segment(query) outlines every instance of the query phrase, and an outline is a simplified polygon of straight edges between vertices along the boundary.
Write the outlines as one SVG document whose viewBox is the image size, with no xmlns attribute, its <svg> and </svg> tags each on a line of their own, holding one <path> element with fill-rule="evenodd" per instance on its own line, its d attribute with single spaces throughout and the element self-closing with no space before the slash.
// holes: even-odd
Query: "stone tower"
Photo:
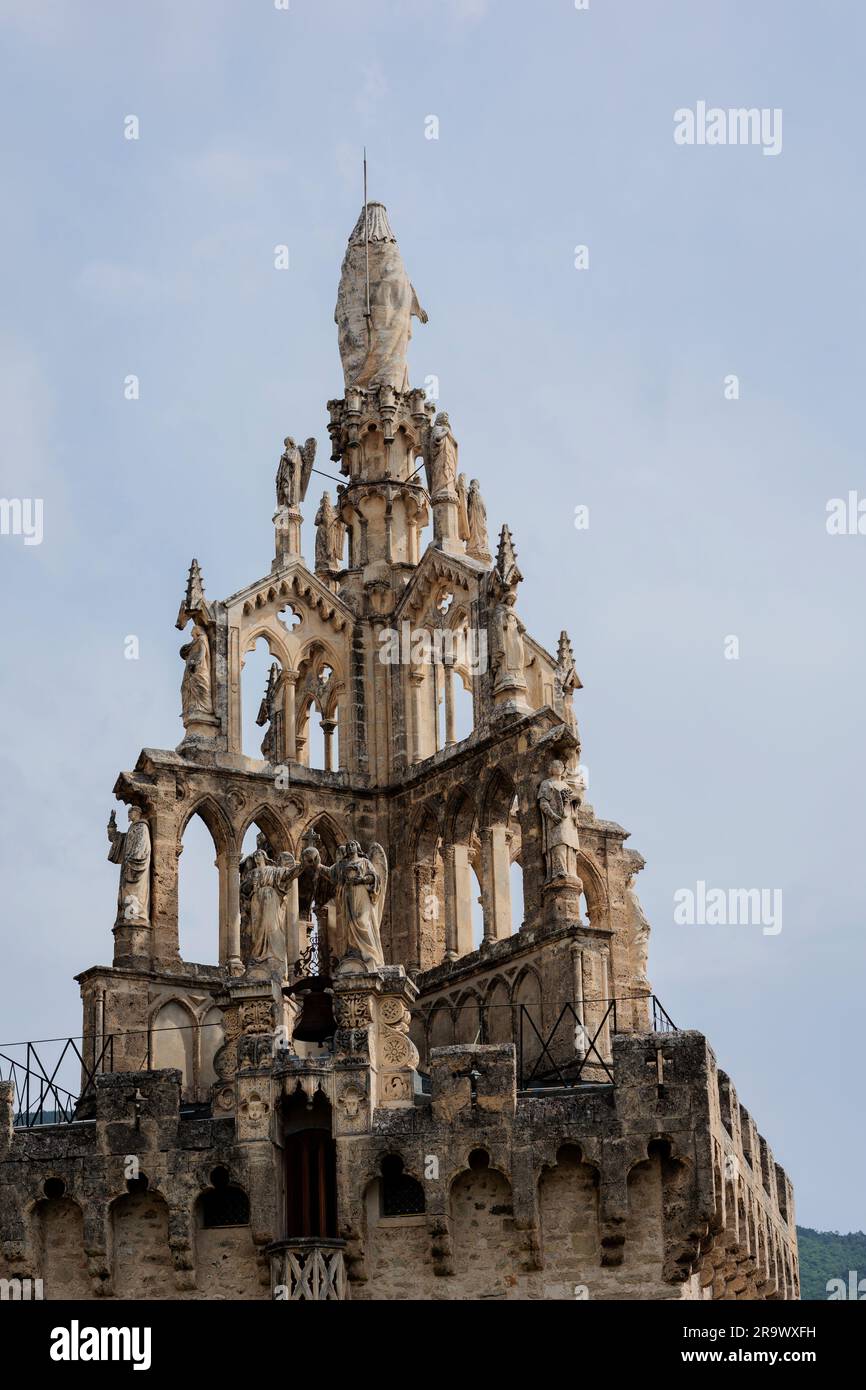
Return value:
<svg viewBox="0 0 866 1390">
<path fill-rule="evenodd" d="M 130 813 L 126 831 L 109 822 L 109 857 L 120 873 L 113 963 L 81 974 L 83 1078 L 73 1153 L 62 1122 L 42 1127 L 38 1154 L 8 1085 L 1 1142 L 3 1268 L 80 1296 L 283 1298 L 574 1298 L 797 1298 L 798 1274 L 791 1185 L 699 1033 L 676 1030 L 647 982 L 648 925 L 633 886 L 644 864 L 620 824 L 599 818 L 587 800 L 572 696 L 581 684 L 565 631 L 551 652 L 526 631 L 516 607 L 522 576 L 508 526 L 490 542 L 480 484 L 463 474 L 452 421 L 408 383 L 410 319 L 426 321 L 383 206 L 366 204 L 348 242 L 335 309 L 345 393 L 327 404 L 331 465 L 345 479 L 317 503 L 312 567 L 301 554 L 301 515 L 316 468 L 316 440 L 286 437 L 276 476 L 275 551 L 262 576 L 222 601 L 209 600 L 195 559 L 180 608 L 183 738 L 175 752 L 146 748 L 113 789 Z M 186 827 L 198 814 L 213 837 L 220 893 L 212 965 L 179 957 L 177 869 Z M 260 638 L 273 659 L 260 707 L 261 758 L 242 749 L 241 669 Z M 321 724 L 325 766 L 310 767 L 311 720 Z M 255 851 L 242 852 L 251 825 L 259 828 Z M 471 712 L 471 729 L 458 729 L 458 707 Z"/>
</svg>

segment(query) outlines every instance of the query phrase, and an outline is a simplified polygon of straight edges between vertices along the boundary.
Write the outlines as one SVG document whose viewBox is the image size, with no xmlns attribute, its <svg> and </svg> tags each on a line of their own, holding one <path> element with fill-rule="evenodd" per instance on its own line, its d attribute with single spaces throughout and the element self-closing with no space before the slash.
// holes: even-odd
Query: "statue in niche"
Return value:
<svg viewBox="0 0 866 1390">
<path fill-rule="evenodd" d="M 329 493 L 324 492 L 315 520 L 316 530 L 315 553 L 315 568 L 317 572 L 331 572 L 341 569 L 343 552 L 345 527 L 331 500 Z"/>
<path fill-rule="evenodd" d="M 481 494 L 478 479 L 473 479 L 470 484 L 467 505 L 468 537 L 467 544 L 467 554 L 485 564 L 489 564 L 492 558 L 489 549 L 486 509 Z"/>
<path fill-rule="evenodd" d="M 302 852 L 303 865 L 313 868 L 333 886 L 338 912 L 345 923 L 348 948 L 336 973 L 359 973 L 354 961 L 361 960 L 364 971 L 373 972 L 385 965 L 380 930 L 388 880 L 387 856 L 379 843 L 372 844 L 365 857 L 359 842 L 350 841 L 339 849 L 336 863 L 331 866 L 322 865 L 318 850 L 312 845 Z"/>
<path fill-rule="evenodd" d="M 525 652 L 523 638 L 524 627 L 515 613 L 516 592 L 513 588 L 504 590 L 493 610 L 490 625 L 490 639 L 491 663 L 494 679 L 494 693 L 510 689 L 521 691 L 526 689 L 524 674 L 525 666 Z"/>
<path fill-rule="evenodd" d="M 635 875 L 631 874 L 626 885 L 626 898 L 629 928 L 632 945 L 632 957 L 636 970 L 635 979 L 637 983 L 651 989 L 647 974 L 649 936 L 651 929 L 634 887 Z"/>
<path fill-rule="evenodd" d="M 566 776 L 563 762 L 555 758 L 550 764 L 547 778 L 540 784 L 537 799 L 542 818 L 542 840 L 547 882 L 563 878 L 580 881 L 577 869 L 577 854 L 579 847 L 577 812 L 582 800 L 582 790 L 578 780 Z"/>
<path fill-rule="evenodd" d="M 431 474 L 431 493 L 434 497 L 439 493 L 447 491 L 455 492 L 457 483 L 458 446 L 451 429 L 447 412 L 440 412 L 436 417 L 430 436 Z"/>
<path fill-rule="evenodd" d="M 367 202 L 350 236 L 342 266 L 335 313 L 339 347 L 346 388 L 389 386 L 400 393 L 408 390 L 407 350 L 411 335 L 411 318 L 415 317 L 425 324 L 428 316 L 421 306 L 407 273 L 385 208 L 381 203 Z M 367 299 L 369 283 L 369 314 Z"/>
<path fill-rule="evenodd" d="M 291 883 L 299 876 L 305 866 L 287 853 L 281 854 L 279 866 L 270 862 L 264 849 L 257 849 L 253 857 L 253 866 L 247 873 L 245 887 L 250 904 L 250 946 L 246 966 L 248 976 L 284 979 L 287 973 L 287 956 L 285 898 Z"/>
<path fill-rule="evenodd" d="M 107 828 L 108 838 L 111 846 L 108 857 L 109 862 L 120 865 L 120 879 L 116 920 L 115 925 L 150 925 L 150 885 L 151 839 L 150 829 L 141 809 L 134 805 L 129 808 L 129 825 L 126 832 L 119 832 L 116 822 L 116 812 L 112 810 Z"/>
<path fill-rule="evenodd" d="M 300 449 L 292 437 L 287 437 L 284 441 L 284 451 L 281 457 L 276 480 L 277 500 L 278 507 L 297 510 L 305 497 L 316 454 L 317 444 L 315 438 L 309 438 Z"/>
<path fill-rule="evenodd" d="M 207 633 L 200 624 L 194 622 L 190 641 L 180 648 L 180 654 L 186 663 L 181 685 L 182 715 L 185 722 L 193 719 L 198 715 L 212 715 L 213 709 L 210 648 Z"/>
</svg>

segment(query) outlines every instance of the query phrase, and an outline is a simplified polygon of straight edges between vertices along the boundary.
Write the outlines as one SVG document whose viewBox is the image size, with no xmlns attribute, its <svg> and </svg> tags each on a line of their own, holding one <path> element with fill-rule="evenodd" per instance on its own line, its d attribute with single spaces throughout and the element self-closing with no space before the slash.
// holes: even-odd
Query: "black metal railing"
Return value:
<svg viewBox="0 0 866 1390">
<path fill-rule="evenodd" d="M 565 1002 L 550 1025 L 543 1026 L 540 1002 L 492 1004 L 480 1001 L 453 1006 L 441 999 L 426 1009 L 412 1011 L 417 1026 L 412 1035 L 426 1061 L 431 1047 L 463 1043 L 513 1042 L 517 1051 L 518 1085 L 521 1091 L 613 1082 L 611 1039 L 621 1029 L 670 1033 L 678 1029 L 654 994 L 636 997 L 589 999 Z"/>
<path fill-rule="evenodd" d="M 0 1044 L 0 1079 L 13 1082 L 13 1126 L 19 1129 L 52 1124 L 68 1124 L 88 1116 L 88 1103 L 95 1094 L 95 1080 L 98 1074 L 114 1071 L 117 1060 L 120 1070 L 153 1070 L 154 1038 L 161 1033 L 183 1033 L 223 1027 L 220 1023 L 176 1025 L 95 1036 L 91 1035 Z"/>
<path fill-rule="evenodd" d="M 87 1063 L 78 1044 L 84 1039 L 76 1038 L 43 1040 L 38 1046 L 57 1045 L 58 1049 L 47 1063 L 34 1042 L 6 1045 L 23 1050 L 23 1055 L 14 1056 L 0 1050 L 0 1078 L 13 1082 L 13 1125 L 18 1128 L 29 1128 L 46 1124 L 71 1123 L 78 1117 L 79 1108 L 85 1097 L 93 1092 L 95 1075 L 99 1072 L 112 1070 L 114 1056 L 113 1035 L 105 1038 L 101 1049 L 91 1048 L 92 1056 Z M 71 1064 L 80 1069 L 81 1085 L 75 1092 L 58 1079 Z"/>
<path fill-rule="evenodd" d="M 588 1081 L 613 1083 L 614 1077 L 610 1060 L 610 1036 L 616 1029 L 616 1000 L 609 1000 L 594 1028 L 587 1026 L 571 1003 L 564 1004 L 553 1026 L 545 1037 L 538 1028 L 530 1010 L 533 1006 L 519 1004 L 518 1045 L 518 1085 L 521 1090 L 555 1087 L 572 1087 Z"/>
</svg>

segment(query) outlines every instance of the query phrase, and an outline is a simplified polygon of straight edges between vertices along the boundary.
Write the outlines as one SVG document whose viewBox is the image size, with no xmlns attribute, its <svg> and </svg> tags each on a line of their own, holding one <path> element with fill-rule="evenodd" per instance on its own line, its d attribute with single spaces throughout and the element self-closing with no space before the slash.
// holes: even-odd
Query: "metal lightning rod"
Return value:
<svg viewBox="0 0 866 1390">
<path fill-rule="evenodd" d="M 369 341 L 371 335 L 370 281 L 369 276 L 369 231 L 367 181 L 367 170 L 366 147 L 363 147 L 363 172 L 364 196 L 365 244 L 366 301 L 366 316 Z"/>
</svg>

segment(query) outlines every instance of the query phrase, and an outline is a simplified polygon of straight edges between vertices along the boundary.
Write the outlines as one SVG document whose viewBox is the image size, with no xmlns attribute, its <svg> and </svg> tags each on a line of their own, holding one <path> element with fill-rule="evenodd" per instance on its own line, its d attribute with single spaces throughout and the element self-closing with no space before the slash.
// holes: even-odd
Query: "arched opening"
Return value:
<svg viewBox="0 0 866 1390">
<path fill-rule="evenodd" d="M 198 1196 L 194 1210 L 196 1259 L 196 1288 L 210 1298 L 233 1299 L 257 1298 L 261 1296 L 258 1263 L 250 1223 L 250 1202 L 245 1190 L 233 1181 L 227 1168 L 217 1167 L 210 1174 L 211 1186 Z"/>
<path fill-rule="evenodd" d="M 597 1170 L 584 1163 L 580 1147 L 565 1143 L 557 1152 L 555 1165 L 544 1169 L 538 1186 L 538 1204 L 544 1247 L 545 1277 L 553 1281 L 558 1278 L 571 1287 L 575 1282 L 589 1285 L 598 1268 L 601 1256 L 599 1221 L 599 1180 Z"/>
<path fill-rule="evenodd" d="M 440 829 L 436 817 L 431 810 L 426 810 L 417 826 L 414 837 L 412 856 L 416 902 L 416 926 L 419 965 L 422 970 L 432 968 L 443 961 L 446 950 L 445 878 Z"/>
<path fill-rule="evenodd" d="M 551 1064 L 550 1058 L 542 1054 L 542 1042 L 544 1035 L 541 994 L 541 989 L 538 977 L 532 969 L 526 969 L 521 976 L 513 993 L 514 1015 L 518 1045 L 518 1065 L 522 1071 L 522 1079 L 526 1081 L 538 1079 Z"/>
<path fill-rule="evenodd" d="M 519 1268 L 511 1187 L 505 1175 L 489 1165 L 489 1155 L 477 1149 L 469 1158 L 469 1168 L 460 1174 L 453 1183 L 449 1196 L 455 1272 L 464 1277 L 471 1273 L 473 1287 L 485 1289 L 486 1296 L 507 1295 L 514 1270 Z"/>
<path fill-rule="evenodd" d="M 194 1015 L 179 1001 L 171 1000 L 162 1005 L 152 1018 L 150 1034 L 150 1064 L 153 1069 L 176 1068 L 181 1071 L 181 1094 L 186 1099 L 191 1099 L 195 1082 L 196 1029 Z"/>
<path fill-rule="evenodd" d="M 430 1049 L 454 1045 L 454 1024 L 451 1009 L 445 1004 L 434 1007 L 431 1013 L 428 1028 L 429 1045 Z"/>
<path fill-rule="evenodd" d="M 454 705 L 454 720 L 455 742 L 460 742 L 471 735 L 474 729 L 474 705 L 471 678 L 467 677 L 459 668 L 455 668 L 452 679 L 452 697 Z"/>
<path fill-rule="evenodd" d="M 49 1300 L 70 1299 L 88 1299 L 93 1296 L 88 1271 L 84 1243 L 83 1215 L 79 1203 L 65 1195 L 65 1185 L 61 1179 L 48 1179 L 44 1185 L 45 1198 L 36 1203 L 32 1214 L 39 1276 L 43 1280 L 45 1298 Z"/>
<path fill-rule="evenodd" d="M 243 1188 L 232 1182 L 228 1170 L 223 1167 L 216 1167 L 210 1175 L 212 1186 L 202 1193 L 198 1199 L 198 1213 L 202 1227 L 210 1229 L 220 1227 L 248 1225 L 250 1217 L 250 1207 L 249 1198 Z"/>
<path fill-rule="evenodd" d="M 281 719 L 282 669 L 271 653 L 267 640 L 260 636 L 244 656 L 241 677 L 242 737 L 242 750 L 248 757 L 278 764 L 283 760 L 280 756 L 281 749 L 275 746 L 282 738 Z"/>
<path fill-rule="evenodd" d="M 255 867 L 255 857 L 258 852 L 263 852 L 269 865 L 280 866 L 283 854 L 288 852 L 288 840 L 284 828 L 272 813 L 263 808 L 248 825 L 244 833 L 239 860 L 239 894 L 241 959 L 249 962 L 252 952 L 252 925 L 251 921 L 253 882 L 252 872 Z M 283 897 L 282 913 L 286 946 L 286 961 L 289 965 L 299 953 L 294 933 L 297 921 L 297 881 L 288 885 Z"/>
<path fill-rule="evenodd" d="M 504 939 L 513 933 L 513 913 L 511 897 L 511 862 L 521 854 L 520 828 L 517 816 L 517 799 L 513 781 L 502 768 L 493 772 L 486 787 L 482 801 L 480 841 L 480 862 L 484 919 L 484 938 L 492 941 Z"/>
<path fill-rule="evenodd" d="M 513 859 L 510 866 L 509 876 L 512 919 L 512 932 L 518 932 L 523 924 L 524 914 L 524 886 L 522 865 L 518 859 Z"/>
<path fill-rule="evenodd" d="M 425 1210 L 425 1198 L 422 1184 L 405 1171 L 404 1161 L 399 1155 L 390 1154 L 383 1157 L 381 1164 L 380 1201 L 380 1215 L 385 1218 L 423 1214 Z"/>
<path fill-rule="evenodd" d="M 317 1092 L 311 1105 L 302 1093 L 297 1092 L 283 1107 L 285 1228 L 286 1239 L 293 1240 L 303 1238 L 336 1238 L 338 1234 L 336 1208 L 336 1149 L 331 1130 L 331 1107 L 321 1092 Z"/>
<path fill-rule="evenodd" d="M 199 812 L 191 817 L 184 830 L 178 864 L 178 921 L 179 953 L 183 961 L 207 964 L 218 963 L 220 935 L 220 879 L 217 852 L 212 833 Z"/>
<path fill-rule="evenodd" d="M 484 1039 L 482 1025 L 481 1011 L 478 997 L 473 993 L 468 993 L 459 998 L 456 1009 L 455 1030 L 455 1042 L 469 1044 L 483 1043 Z"/>
<path fill-rule="evenodd" d="M 333 888 L 327 879 L 309 870 L 304 870 L 297 880 L 298 906 L 298 954 L 302 959 L 301 974 L 329 975 L 333 960 L 345 954 L 346 944 L 341 933 L 344 925 L 338 922 Z M 301 836 L 302 847 L 309 845 L 318 850 L 323 864 L 331 865 L 336 862 L 339 845 L 342 841 L 339 831 L 326 817 L 319 817 Z"/>
<path fill-rule="evenodd" d="M 326 649 L 321 643 L 315 642 L 310 648 L 300 663 L 296 697 L 297 715 L 296 743 L 297 759 L 306 767 L 330 772 L 338 770 L 341 764 L 340 731 L 339 727 L 341 686 Z"/>
<path fill-rule="evenodd" d="M 485 1040 L 490 1043 L 508 1043 L 514 1041 L 514 1033 L 512 1017 L 512 1009 L 506 984 L 501 980 L 496 980 L 489 989 L 485 1005 Z"/>
<path fill-rule="evenodd" d="M 323 724 L 324 717 L 320 708 L 316 702 L 311 702 L 307 710 L 305 734 L 305 764 L 312 770 L 326 770 L 326 739 Z"/>
<path fill-rule="evenodd" d="M 225 1030 L 224 1015 L 218 1007 L 212 1006 L 205 1014 L 201 1022 L 200 1035 L 200 1052 L 199 1089 L 205 1091 L 219 1080 L 214 1065 L 215 1056 L 225 1040 Z"/>
<path fill-rule="evenodd" d="M 169 1243 L 168 1205 L 159 1193 L 140 1186 L 113 1201 L 110 1211 L 113 1253 L 113 1287 L 116 1298 L 163 1299 L 174 1291 L 174 1264 Z"/>
<path fill-rule="evenodd" d="M 481 855 L 477 855 L 470 860 L 471 914 L 472 950 L 479 950 L 484 939 L 484 915 L 482 886 L 478 871 L 478 860 Z"/>
</svg>

